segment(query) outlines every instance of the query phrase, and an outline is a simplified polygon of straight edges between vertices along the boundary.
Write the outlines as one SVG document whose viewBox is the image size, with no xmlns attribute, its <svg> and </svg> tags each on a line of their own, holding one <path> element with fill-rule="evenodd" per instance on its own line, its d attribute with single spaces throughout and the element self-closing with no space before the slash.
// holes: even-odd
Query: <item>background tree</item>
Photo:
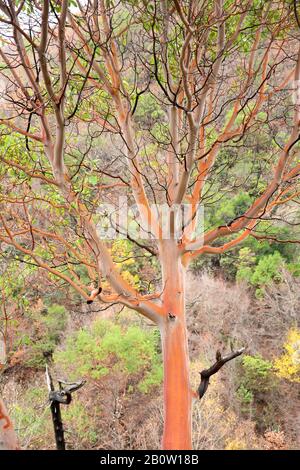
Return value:
<svg viewBox="0 0 300 470">
<path fill-rule="evenodd" d="M 135 310 L 157 324 L 161 332 L 164 366 L 164 426 L 163 447 L 169 449 L 187 449 L 191 447 L 191 406 L 193 394 L 190 384 L 185 309 L 185 278 L 188 265 L 201 255 L 224 253 L 250 236 L 268 238 L 271 224 L 280 222 L 289 215 L 281 206 L 294 208 L 299 198 L 299 96 L 300 62 L 298 48 L 299 32 L 293 4 L 287 1 L 262 2 L 258 0 L 224 1 L 105 2 L 100 0 L 76 1 L 8 1 L 0 1 L 1 16 L 2 132 L 1 155 L 1 218 L 0 237 L 3 251 L 8 244 L 19 254 L 20 261 L 32 263 L 45 271 L 49 277 L 70 284 L 84 299 L 110 303 L 121 303 Z M 107 214 L 98 210 L 100 202 L 117 205 L 119 195 L 136 204 L 139 214 L 138 224 L 144 234 L 124 240 L 129 257 L 156 273 L 151 281 L 138 280 L 127 272 L 115 242 L 102 239 L 99 225 L 107 220 Z M 195 237 L 197 207 L 201 203 L 205 208 L 204 234 Z M 184 202 L 191 206 L 190 218 L 179 234 L 177 221 Z M 159 217 L 153 204 L 169 206 L 165 217 Z M 233 199 L 221 214 L 217 211 L 223 198 Z M 122 221 L 111 218 L 117 232 L 123 233 Z M 166 225 L 170 236 L 163 236 Z M 287 222 L 295 223 L 293 214 Z M 155 270 L 158 261 L 160 276 Z"/>
</svg>

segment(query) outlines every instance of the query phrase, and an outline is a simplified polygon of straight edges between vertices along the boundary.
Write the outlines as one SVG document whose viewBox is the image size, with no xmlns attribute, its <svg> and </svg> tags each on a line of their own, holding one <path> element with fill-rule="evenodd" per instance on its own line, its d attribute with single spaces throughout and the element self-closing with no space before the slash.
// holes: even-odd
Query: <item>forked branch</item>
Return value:
<svg viewBox="0 0 300 470">
<path fill-rule="evenodd" d="M 197 391 L 200 400 L 204 395 L 207 390 L 209 383 L 210 377 L 219 371 L 223 366 L 225 364 L 231 360 L 241 355 L 245 351 L 245 347 L 240 349 L 223 357 L 219 351 L 217 351 L 216 356 L 216 361 L 211 367 L 200 372 L 201 380 L 200 384 Z"/>
</svg>

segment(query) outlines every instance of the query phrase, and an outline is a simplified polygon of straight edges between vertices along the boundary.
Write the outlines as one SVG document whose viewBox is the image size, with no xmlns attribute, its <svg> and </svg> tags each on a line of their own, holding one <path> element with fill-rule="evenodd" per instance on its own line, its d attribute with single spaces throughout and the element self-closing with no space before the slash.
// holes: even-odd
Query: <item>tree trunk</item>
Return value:
<svg viewBox="0 0 300 470">
<path fill-rule="evenodd" d="M 167 326 L 164 330 L 162 339 L 163 347 L 164 375 L 164 426 L 163 441 L 162 445 L 163 449 L 178 450 L 184 450 L 191 449 L 191 393 L 189 379 L 189 365 L 186 338 L 186 330 L 184 322 L 180 320 L 176 324 Z"/>
<path fill-rule="evenodd" d="M 4 404 L 2 399 L 0 397 L 0 450 L 15 450 L 19 449 L 18 441 L 11 422 Z"/>
<path fill-rule="evenodd" d="M 163 296 L 163 303 L 166 314 L 165 320 L 161 328 L 162 345 L 163 349 L 164 377 L 164 428 L 162 445 L 163 449 L 177 450 L 184 450 L 191 449 L 192 445 L 191 428 L 191 408 L 192 396 L 189 378 L 189 360 L 185 312 L 185 270 L 181 263 L 176 243 L 172 240 L 164 243 L 164 251 L 162 256 L 163 266 L 164 289 Z"/>
</svg>

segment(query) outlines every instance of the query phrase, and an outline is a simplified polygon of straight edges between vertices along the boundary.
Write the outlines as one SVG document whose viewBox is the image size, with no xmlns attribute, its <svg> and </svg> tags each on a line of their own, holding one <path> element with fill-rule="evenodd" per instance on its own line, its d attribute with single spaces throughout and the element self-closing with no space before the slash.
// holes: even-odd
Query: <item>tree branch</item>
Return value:
<svg viewBox="0 0 300 470">
<path fill-rule="evenodd" d="M 209 383 L 210 377 L 219 371 L 223 366 L 225 364 L 231 360 L 241 355 L 245 351 L 245 347 L 240 349 L 223 357 L 219 351 L 217 351 L 216 356 L 216 361 L 211 367 L 200 372 L 201 380 L 200 384 L 197 391 L 200 400 L 203 397 L 207 390 Z"/>
</svg>

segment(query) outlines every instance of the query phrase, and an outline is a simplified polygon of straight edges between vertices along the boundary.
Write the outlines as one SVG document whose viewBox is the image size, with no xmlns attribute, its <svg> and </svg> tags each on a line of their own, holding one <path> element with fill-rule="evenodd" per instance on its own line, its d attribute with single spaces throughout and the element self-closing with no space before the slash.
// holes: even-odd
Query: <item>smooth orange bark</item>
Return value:
<svg viewBox="0 0 300 470">
<path fill-rule="evenodd" d="M 185 269 L 182 263 L 176 239 L 162 241 L 161 252 L 161 259 L 165 289 L 163 293 L 163 308 L 165 312 L 165 317 L 161 326 L 161 331 L 163 351 L 164 375 L 164 428 L 162 444 L 162 449 L 179 450 L 192 449 L 191 424 L 191 407 L 192 395 L 189 378 L 189 360 L 185 311 Z"/>
<path fill-rule="evenodd" d="M 164 430 L 162 444 L 162 449 L 177 450 L 186 450 L 192 448 L 191 427 L 191 402 L 192 396 L 189 381 L 189 365 L 185 322 L 183 318 L 179 320 L 169 320 L 169 324 L 165 328 L 162 336 L 164 364 Z"/>
</svg>

